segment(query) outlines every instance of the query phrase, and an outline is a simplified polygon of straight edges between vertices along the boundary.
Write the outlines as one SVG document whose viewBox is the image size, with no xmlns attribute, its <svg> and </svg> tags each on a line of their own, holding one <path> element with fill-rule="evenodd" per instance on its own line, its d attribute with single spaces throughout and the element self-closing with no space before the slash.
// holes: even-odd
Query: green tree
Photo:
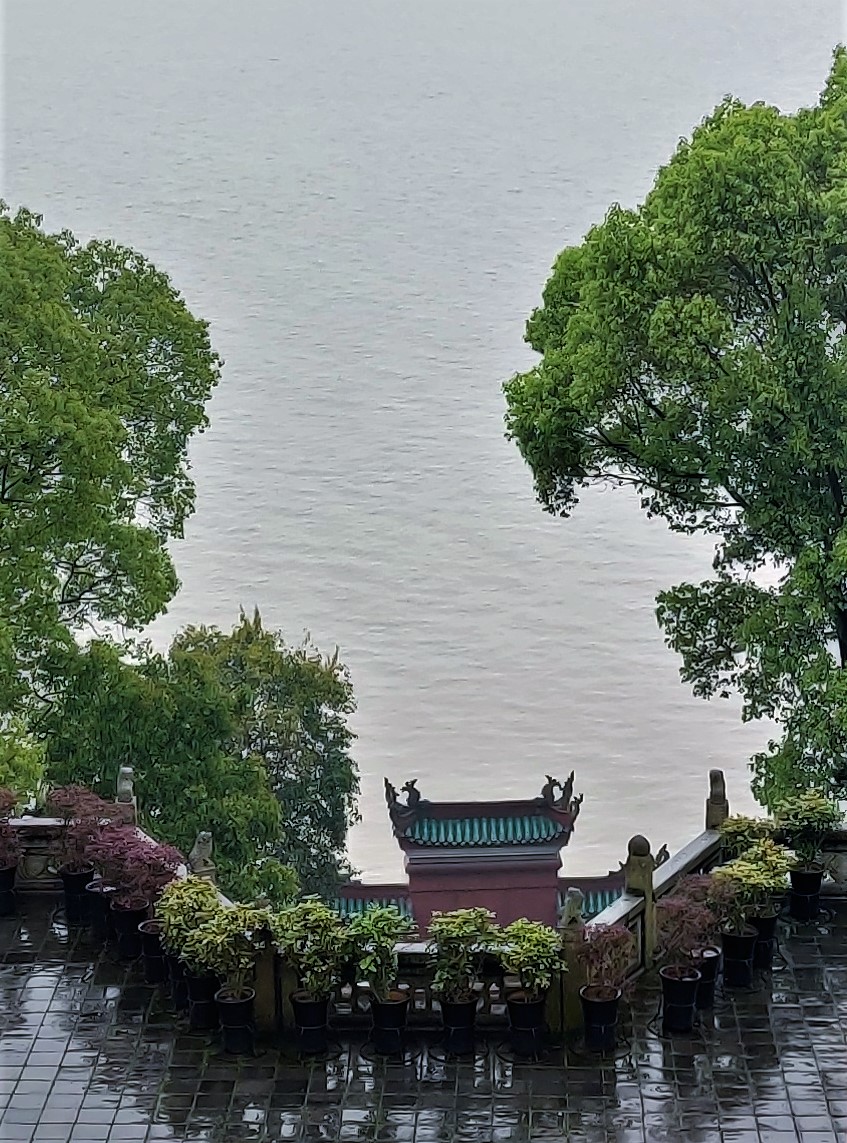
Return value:
<svg viewBox="0 0 847 1143">
<path fill-rule="evenodd" d="M 0 202 L 0 711 L 11 709 L 53 682 L 41 670 L 44 656 L 57 648 L 71 648 L 74 633 L 93 620 L 141 627 L 159 614 L 178 588 L 176 574 L 164 544 L 179 535 L 195 501 L 186 456 L 189 438 L 206 425 L 204 407 L 219 377 L 219 360 L 210 348 L 206 324 L 193 317 L 167 277 L 136 252 L 108 241 L 77 242 L 70 233 L 45 234 L 39 217 L 23 209 L 12 217 Z"/>
<path fill-rule="evenodd" d="M 536 367 L 506 383 L 507 429 L 533 470 L 538 496 L 548 511 L 568 516 L 585 486 L 602 483 L 633 488 L 648 516 L 660 516 L 676 532 L 711 534 L 715 539 L 714 578 L 702 583 L 680 585 L 659 595 L 658 616 L 669 644 L 682 655 L 681 675 L 703 697 L 741 693 L 744 719 L 772 718 L 782 733 L 753 761 L 755 793 L 769 805 L 795 786 L 813 785 L 847 791 L 847 345 L 847 54 L 839 48 L 818 105 L 787 115 L 767 106 L 726 99 L 678 149 L 636 211 L 614 206 L 581 244 L 560 254 L 526 338 L 542 356 Z"/>
<path fill-rule="evenodd" d="M 350 754 L 354 736 L 347 719 L 356 708 L 348 671 L 340 662 L 337 648 L 332 656 L 324 656 L 307 640 L 300 646 L 288 647 L 279 633 L 265 628 L 257 611 L 251 619 L 242 613 L 239 625 L 228 635 L 215 628 L 188 628 L 176 638 L 172 653 L 186 654 L 212 664 L 221 687 L 235 698 L 235 733 L 228 747 L 232 754 L 260 759 L 282 810 L 281 829 L 277 850 L 280 858 L 294 868 L 304 892 L 332 896 L 340 875 L 345 874 L 344 851 L 348 829 L 357 819 L 358 770 Z"/>
<path fill-rule="evenodd" d="M 48 777 L 57 784 L 80 782 L 111 795 L 119 766 L 131 762 L 141 811 L 155 836 L 188 850 L 199 830 L 211 830 L 224 880 L 238 896 L 266 896 L 278 902 L 295 892 L 298 879 L 304 892 L 331 894 L 342 871 L 347 828 L 354 819 L 358 776 L 349 752 L 353 737 L 345 718 L 355 707 L 348 674 L 335 655 L 325 658 L 309 643 L 290 649 L 277 632 L 264 629 L 257 613 L 226 635 L 214 628 L 189 628 L 176 637 L 167 656 L 155 654 L 147 646 L 123 647 L 100 640 L 72 653 L 55 669 L 66 680 L 62 700 L 48 709 L 39 725 L 47 743 Z M 273 856 L 293 868 L 295 876 L 267 858 Z"/>
<path fill-rule="evenodd" d="M 215 860 L 223 887 L 266 854 L 271 854 L 279 833 L 280 811 L 259 758 L 232 754 L 228 747 L 236 728 L 232 701 L 207 661 L 174 650 L 168 658 L 144 648 L 123 647 L 104 641 L 93 641 L 84 649 L 70 654 L 63 665 L 64 689 L 62 700 L 48 709 L 39 725 L 46 740 L 48 774 L 53 784 L 84 783 L 106 796 L 113 796 L 119 766 L 132 763 L 142 821 L 159 840 L 170 842 L 187 854 L 200 830 L 213 832 Z"/>
</svg>

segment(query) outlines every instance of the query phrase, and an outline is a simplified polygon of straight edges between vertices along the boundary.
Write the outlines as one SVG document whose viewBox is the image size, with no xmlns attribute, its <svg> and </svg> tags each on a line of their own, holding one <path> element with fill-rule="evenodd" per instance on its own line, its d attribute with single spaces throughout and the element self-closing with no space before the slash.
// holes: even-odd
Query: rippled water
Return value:
<svg viewBox="0 0 847 1143">
<path fill-rule="evenodd" d="M 141 5 L 88 0 L 6 0 L 4 198 L 44 212 L 47 224 L 134 244 L 171 273 L 195 310 L 208 319 L 227 367 L 211 409 L 213 427 L 193 449 L 199 508 L 175 554 L 184 587 L 152 634 L 162 642 L 185 622 L 232 623 L 243 604 L 297 639 L 305 628 L 324 646 L 339 642 L 356 684 L 363 821 L 352 837 L 353 859 L 371 876 L 395 876 L 401 866 L 384 815 L 381 777 L 412 777 L 429 797 L 535 795 L 545 776 L 575 770 L 586 799 L 567 866 L 584 874 L 615 865 L 633 831 L 675 846 L 700 827 L 709 766 L 727 769 L 733 802 L 743 803 L 746 758 L 765 738 L 762 729 L 740 727 L 734 707 L 692 699 L 653 620 L 653 596 L 664 585 L 708 574 L 710 549 L 641 519 L 634 499 L 617 491 L 589 495 L 569 523 L 547 518 L 534 503 L 529 473 L 502 434 L 501 381 L 532 360 L 521 335 L 556 252 L 602 216 L 610 200 L 637 203 L 676 143 L 727 91 L 791 108 L 815 98 L 842 30 L 840 3 L 775 0 L 421 0 L 415 5 L 384 1 L 150 0 Z"/>
</svg>

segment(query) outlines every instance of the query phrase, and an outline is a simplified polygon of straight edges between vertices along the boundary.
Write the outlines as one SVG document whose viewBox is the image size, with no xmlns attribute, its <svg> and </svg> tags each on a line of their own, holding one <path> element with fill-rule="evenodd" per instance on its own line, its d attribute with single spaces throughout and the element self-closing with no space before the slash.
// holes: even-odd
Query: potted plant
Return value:
<svg viewBox="0 0 847 1143">
<path fill-rule="evenodd" d="M 252 1053 L 255 990 L 250 986 L 258 954 L 270 939 L 270 912 L 266 909 L 243 905 L 221 906 L 186 938 L 180 954 L 198 978 L 211 977 L 223 983 L 213 996 L 223 1034 L 224 1051 L 234 1054 Z"/>
<path fill-rule="evenodd" d="M 709 927 L 702 935 L 703 944 L 690 950 L 691 960 L 700 973 L 695 1004 L 696 1008 L 701 1010 L 713 1008 L 716 983 L 721 961 L 720 934 L 726 922 L 731 901 L 734 897 L 734 887 L 730 881 L 715 881 L 711 874 L 693 874 L 681 878 L 674 891 L 674 897 L 683 898 L 703 906 L 708 910 L 710 921 Z"/>
<path fill-rule="evenodd" d="M 544 923 L 523 918 L 514 921 L 503 929 L 500 950 L 501 963 L 505 972 L 518 978 L 520 982 L 520 990 L 507 995 L 511 1046 L 517 1055 L 532 1056 L 538 1054 L 544 1039 L 546 997 L 556 972 L 564 971 L 559 933 Z"/>
<path fill-rule="evenodd" d="M 476 990 L 485 956 L 497 943 L 498 931 L 493 913 L 486 908 L 473 907 L 444 912 L 434 912 L 429 925 L 430 949 L 434 964 L 433 990 L 437 993 L 441 1007 L 445 1047 L 450 1054 L 459 1055 L 470 1053 L 474 1048 L 475 1017 L 479 999 Z"/>
<path fill-rule="evenodd" d="M 742 856 L 714 870 L 712 875 L 716 883 L 731 882 L 731 891 L 727 896 L 726 922 L 722 934 L 724 982 L 728 987 L 752 987 L 756 942 L 771 940 L 777 911 L 775 900 L 785 889 L 790 860 L 786 851 L 768 839 L 763 839 Z"/>
<path fill-rule="evenodd" d="M 188 876 L 182 879 L 175 879 L 164 887 L 155 906 L 155 919 L 160 925 L 160 939 L 165 955 L 175 1005 L 180 1012 L 189 1008 L 188 983 L 184 964 L 180 957 L 180 952 L 192 932 L 211 917 L 221 907 L 218 893 L 213 883 L 195 876 Z"/>
<path fill-rule="evenodd" d="M 52 789 L 47 795 L 45 807 L 48 815 L 62 819 L 62 827 L 58 840 L 58 874 L 63 883 L 66 920 L 69 925 L 80 925 L 88 922 L 88 900 L 85 890 L 95 872 L 87 848 L 103 822 L 109 820 L 113 807 L 84 786 L 70 785 Z"/>
<path fill-rule="evenodd" d="M 94 879 L 85 886 L 88 897 L 88 911 L 93 937 L 101 942 L 114 938 L 116 934 L 111 906 L 111 902 L 118 889 L 124 863 L 122 859 L 130 835 L 135 832 L 135 827 L 124 823 L 109 822 L 93 833 L 86 852 L 94 867 Z"/>
<path fill-rule="evenodd" d="M 786 842 L 795 853 L 796 864 L 790 871 L 791 889 L 789 901 L 789 914 L 797 920 L 808 921 L 815 919 L 819 912 L 819 901 L 823 869 L 820 863 L 820 852 L 826 835 L 841 824 L 844 815 L 838 806 L 815 790 L 810 790 L 784 800 L 777 806 L 777 824 Z"/>
<path fill-rule="evenodd" d="M 609 1051 L 615 1048 L 619 1005 L 634 955 L 636 946 L 634 934 L 622 924 L 586 924 L 584 931 L 584 940 L 577 948 L 577 956 L 585 970 L 586 984 L 580 990 L 583 1015 L 586 1047 L 593 1051 Z"/>
<path fill-rule="evenodd" d="M 724 820 L 720 826 L 723 857 L 728 860 L 740 856 L 761 840 L 773 837 L 777 825 L 772 818 L 758 818 L 742 815 L 733 815 Z"/>
<path fill-rule="evenodd" d="M 134 826 L 112 823 L 101 828 L 94 836 L 88 847 L 88 854 L 101 875 L 100 887 L 96 883 L 89 887 L 95 898 L 108 903 L 117 938 L 120 955 L 125 959 L 135 959 L 142 954 L 142 938 L 138 927 L 148 919 L 150 907 L 166 884 L 173 880 L 184 861 L 183 855 L 172 846 L 157 843 L 141 834 Z"/>
<path fill-rule="evenodd" d="M 319 900 L 309 899 L 284 909 L 273 917 L 273 934 L 278 950 L 296 972 L 300 986 L 290 997 L 300 1050 L 306 1054 L 325 1054 L 328 1046 L 328 1014 L 330 1000 L 339 984 L 344 965 L 349 956 L 349 937 L 347 929 L 338 913 Z"/>
<path fill-rule="evenodd" d="M 17 804 L 17 798 L 13 791 L 6 788 L 0 788 L 0 916 L 7 916 L 15 913 L 15 899 L 14 886 L 21 849 L 17 832 L 10 823 L 11 815 Z"/>
<path fill-rule="evenodd" d="M 355 948 L 360 977 L 368 982 L 370 989 L 370 1004 L 373 1023 L 372 1034 L 375 1049 L 382 1054 L 393 1054 L 401 1051 L 406 1024 L 409 1000 L 408 994 L 397 987 L 398 961 L 396 944 L 414 931 L 414 924 L 393 906 L 372 906 L 350 922 L 349 934 Z"/>
<path fill-rule="evenodd" d="M 714 927 L 713 914 L 704 901 L 698 901 L 682 893 L 660 898 L 656 906 L 657 929 L 656 953 L 662 990 L 662 1012 L 663 1030 L 668 1033 L 687 1033 L 692 1030 L 701 975 L 699 964 L 695 962 L 695 954 L 708 946 Z"/>
</svg>

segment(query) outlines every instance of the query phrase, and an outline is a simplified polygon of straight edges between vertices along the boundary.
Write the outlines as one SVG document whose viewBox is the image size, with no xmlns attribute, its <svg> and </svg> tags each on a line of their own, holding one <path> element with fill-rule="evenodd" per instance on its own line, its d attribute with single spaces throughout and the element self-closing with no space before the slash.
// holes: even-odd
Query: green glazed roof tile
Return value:
<svg viewBox="0 0 847 1143">
<path fill-rule="evenodd" d="M 489 818 L 483 817 L 448 819 L 421 818 L 408 826 L 404 833 L 407 838 L 422 845 L 461 846 L 493 846 L 507 844 L 531 844 L 535 842 L 552 840 L 563 832 L 560 825 L 541 815 L 528 815 L 520 817 L 505 817 Z"/>
<path fill-rule="evenodd" d="M 343 918 L 350 918 L 364 913 L 372 906 L 382 907 L 395 906 L 403 917 L 412 917 L 411 903 L 409 898 L 372 898 L 366 899 L 341 897 L 334 900 L 334 907 Z"/>
</svg>

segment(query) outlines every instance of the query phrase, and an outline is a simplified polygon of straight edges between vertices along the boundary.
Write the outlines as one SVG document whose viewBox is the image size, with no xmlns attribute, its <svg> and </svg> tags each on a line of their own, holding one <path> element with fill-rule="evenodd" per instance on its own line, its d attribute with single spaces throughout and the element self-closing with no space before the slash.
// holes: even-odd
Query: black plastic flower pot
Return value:
<svg viewBox="0 0 847 1143">
<path fill-rule="evenodd" d="M 63 885 L 65 906 L 65 915 L 68 926 L 81 926 L 87 924 L 89 919 L 89 896 L 86 892 L 86 886 L 93 880 L 94 870 L 93 865 L 88 865 L 81 869 L 68 868 L 64 866 L 59 868 L 58 873 Z"/>
<path fill-rule="evenodd" d="M 714 1004 L 715 987 L 721 959 L 721 954 L 718 948 L 708 947 L 697 951 L 693 955 L 694 962 L 701 975 L 697 988 L 696 1007 L 699 1010 L 711 1009 Z"/>
<path fill-rule="evenodd" d="M 476 1014 L 478 1002 L 477 997 L 462 1001 L 441 1000 L 441 1007 L 444 1035 L 443 1041 L 445 1049 L 451 1055 L 468 1055 L 474 1051 Z"/>
<path fill-rule="evenodd" d="M 149 918 L 149 903 L 135 904 L 131 907 L 121 907 L 118 902 L 113 900 L 111 904 L 111 910 L 116 933 L 119 954 L 122 959 L 129 960 L 138 959 L 142 953 L 142 944 L 138 926 Z"/>
<path fill-rule="evenodd" d="M 820 911 L 820 893 L 823 874 L 822 869 L 796 869 L 790 871 L 791 887 L 789 901 L 789 912 L 791 917 L 797 920 L 807 922 L 817 918 Z"/>
<path fill-rule="evenodd" d="M 299 1050 L 306 1055 L 322 1055 L 328 1051 L 328 1015 L 329 997 L 315 998 L 303 991 L 298 991 L 291 994 L 291 1001 Z"/>
<path fill-rule="evenodd" d="M 384 1000 L 371 995 L 370 1004 L 372 1019 L 372 1041 L 377 1053 L 385 1055 L 396 1055 L 402 1051 L 408 1011 L 409 999 L 404 993 L 392 992 Z"/>
<path fill-rule="evenodd" d="M 507 1006 L 510 1030 L 510 1045 L 516 1055 L 527 1057 L 537 1056 L 543 1049 L 545 1034 L 545 1018 L 546 996 L 531 1000 L 523 994 L 519 993 L 507 997 Z"/>
<path fill-rule="evenodd" d="M 601 1052 L 613 1051 L 616 1045 L 619 1004 L 622 994 L 621 990 L 597 986 L 585 986 L 579 990 L 583 1013 L 585 1047 L 590 1051 Z"/>
<path fill-rule="evenodd" d="M 729 988 L 751 988 L 753 981 L 753 960 L 758 933 L 752 926 L 747 925 L 741 932 L 733 931 L 725 931 L 722 935 L 723 967 L 724 985 Z"/>
<path fill-rule="evenodd" d="M 156 984 L 165 983 L 168 979 L 168 971 L 164 953 L 160 940 L 161 927 L 160 923 L 154 920 L 145 920 L 139 924 L 138 930 L 141 942 L 143 968 L 145 981 L 150 984 Z"/>
<path fill-rule="evenodd" d="M 16 905 L 14 888 L 17 869 L 17 865 L 13 865 L 0 870 L 0 916 L 9 916 L 15 913 Z"/>
<path fill-rule="evenodd" d="M 662 989 L 662 1025 L 664 1033 L 689 1033 L 693 1027 L 696 1007 L 697 991 L 701 976 L 698 969 L 686 966 L 681 968 L 665 967 L 659 971 Z"/>
<path fill-rule="evenodd" d="M 185 979 L 188 991 L 189 1011 L 189 1026 L 192 1031 L 212 1031 L 218 1028 L 218 1011 L 215 1001 L 215 996 L 221 986 L 216 976 L 210 975 L 196 976 L 186 971 Z"/>
<path fill-rule="evenodd" d="M 254 1054 L 254 1009 L 255 991 L 249 988 L 244 995 L 234 996 L 224 987 L 215 994 L 215 1001 L 222 1034 L 223 1049 L 226 1053 L 235 1055 Z"/>
<path fill-rule="evenodd" d="M 111 906 L 112 900 L 118 889 L 100 880 L 96 880 L 89 883 L 86 887 L 86 893 L 88 897 L 88 911 L 91 931 L 93 939 L 101 943 L 117 937 Z"/>
<path fill-rule="evenodd" d="M 772 966 L 775 943 L 775 936 L 778 917 L 775 913 L 773 916 L 758 916 L 748 918 L 749 924 L 757 931 L 757 937 L 754 949 L 753 964 L 753 969 L 765 971 L 770 970 Z"/>
<path fill-rule="evenodd" d="M 184 965 L 178 956 L 166 953 L 165 958 L 170 984 L 171 995 L 177 1012 L 187 1011 L 189 1006 L 188 988 Z"/>
</svg>

